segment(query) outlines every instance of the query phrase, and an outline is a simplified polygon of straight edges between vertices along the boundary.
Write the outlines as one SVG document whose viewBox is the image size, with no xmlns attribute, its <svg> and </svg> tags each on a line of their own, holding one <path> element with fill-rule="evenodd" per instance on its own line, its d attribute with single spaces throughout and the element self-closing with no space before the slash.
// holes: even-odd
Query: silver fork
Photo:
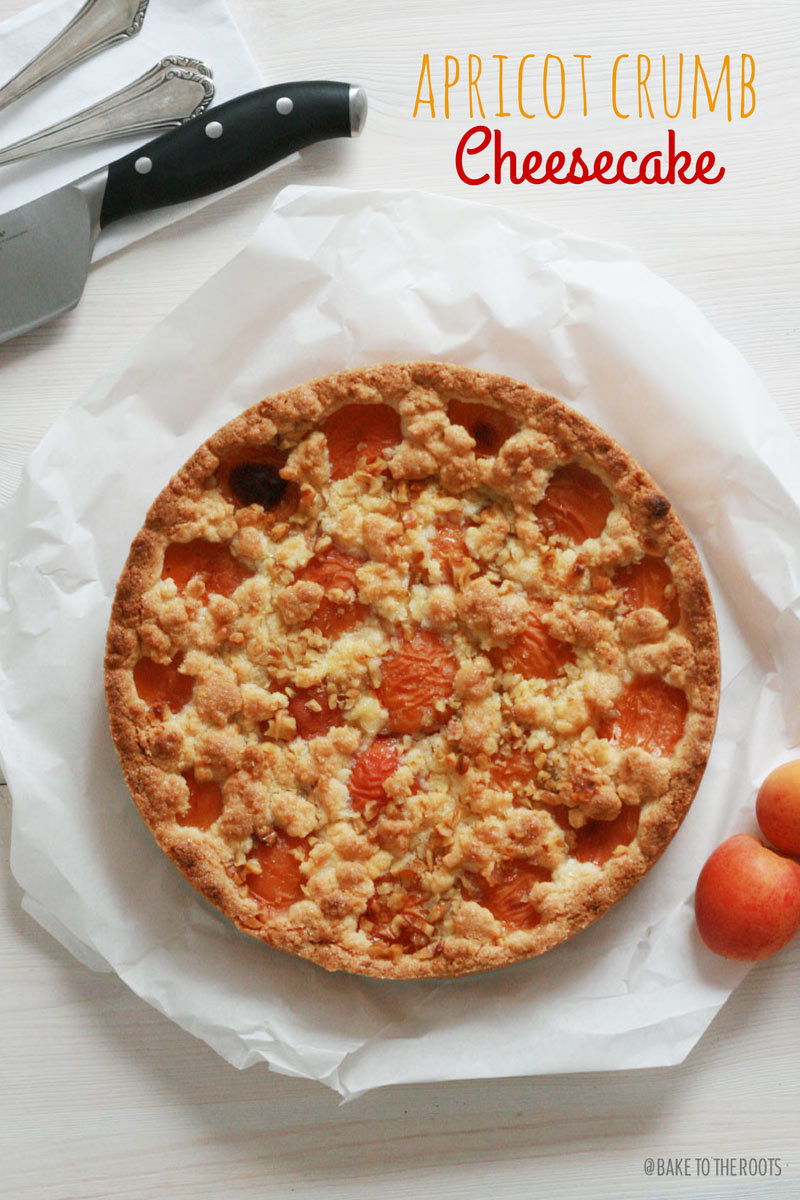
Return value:
<svg viewBox="0 0 800 1200">
<path fill-rule="evenodd" d="M 24 67 L 0 89 L 0 109 L 6 107 L 40 84 L 90 56 L 138 33 L 143 23 L 149 0 L 87 0 L 67 26 Z"/>
<path fill-rule="evenodd" d="M 60 122 L 0 150 L 0 166 L 49 150 L 129 134 L 137 134 L 176 126 L 201 113 L 209 106 L 214 94 L 210 68 L 199 60 L 169 55 L 132 83 L 112 95 Z"/>
</svg>

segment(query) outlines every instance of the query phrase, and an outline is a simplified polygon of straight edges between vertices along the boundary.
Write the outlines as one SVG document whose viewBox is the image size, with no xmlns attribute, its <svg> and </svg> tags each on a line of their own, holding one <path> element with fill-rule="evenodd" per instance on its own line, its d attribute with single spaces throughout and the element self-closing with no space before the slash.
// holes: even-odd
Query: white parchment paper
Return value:
<svg viewBox="0 0 800 1200">
<path fill-rule="evenodd" d="M 347 1097 L 388 1083 L 666 1065 L 683 1060 L 747 969 L 706 952 L 693 929 L 692 894 L 698 871 L 713 846 L 730 831 L 751 828 L 754 787 L 800 738 L 800 453 L 791 433 L 736 350 L 713 332 L 694 306 L 619 247 L 595 243 L 493 208 L 412 192 L 358 192 L 290 187 L 282 192 L 251 245 L 145 339 L 114 380 L 100 384 L 53 427 L 30 461 L 19 493 L 0 518 L 6 549 L 0 615 L 5 674 L 0 695 L 0 744 L 14 803 L 12 864 L 29 912 L 89 966 L 115 970 L 137 993 L 240 1068 L 263 1060 L 279 1071 L 320 1080 Z M 708 770 L 690 814 L 657 867 L 598 924 L 538 960 L 464 980 L 393 984 L 326 972 L 240 935 L 192 891 L 158 849 L 127 795 L 106 726 L 101 677 L 104 635 L 116 579 L 151 499 L 202 440 L 229 418 L 272 391 L 333 370 L 377 361 L 434 358 L 503 371 L 562 397 L 619 439 L 650 470 L 688 523 L 707 563 L 720 623 L 724 685 L 718 730 Z"/>
<path fill-rule="evenodd" d="M 262 78 L 224 0 L 150 0 L 141 30 L 134 37 L 104 50 L 31 91 L 0 113 L 0 146 L 8 146 L 92 105 L 132 82 L 169 54 L 198 59 L 211 68 L 215 87 L 214 106 L 263 85 Z M 0 167 L 0 209 L 4 213 L 94 171 L 157 136 L 158 132 L 60 149 Z M 82 6 L 82 0 L 43 0 L 0 25 L 0 85 L 4 84 L 68 24 Z M 109 227 L 98 241 L 92 256 L 96 262 L 126 245 L 213 202 L 220 193 L 193 202 L 139 215 Z"/>
</svg>

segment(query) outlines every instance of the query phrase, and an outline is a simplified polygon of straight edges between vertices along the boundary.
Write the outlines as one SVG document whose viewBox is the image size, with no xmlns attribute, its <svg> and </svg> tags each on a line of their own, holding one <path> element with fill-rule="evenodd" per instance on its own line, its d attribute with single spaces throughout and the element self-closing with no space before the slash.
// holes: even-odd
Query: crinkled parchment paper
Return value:
<svg viewBox="0 0 800 1200">
<path fill-rule="evenodd" d="M 692 891 L 703 859 L 724 835 L 752 826 L 753 787 L 800 737 L 800 456 L 796 442 L 747 365 L 687 300 L 620 248 L 575 237 L 497 209 L 418 193 L 286 188 L 250 246 L 145 339 L 115 380 L 102 383 L 54 426 L 30 460 L 20 491 L 2 516 L 8 581 L 0 593 L 0 630 L 6 670 L 0 705 L 0 743 L 14 804 L 12 864 L 29 912 L 90 967 L 115 970 L 133 990 L 240 1068 L 265 1060 L 277 1071 L 321 1080 L 345 1097 L 388 1083 L 667 1065 L 683 1060 L 747 969 L 707 953 L 693 930 Z M 718 730 L 708 770 L 690 814 L 657 867 L 599 923 L 543 957 L 499 972 L 452 981 L 392 983 L 329 973 L 239 934 L 189 887 L 158 849 L 128 796 L 107 730 L 101 674 L 105 628 L 117 576 L 150 501 L 199 443 L 225 421 L 272 391 L 339 369 L 381 360 L 436 358 L 501 371 L 554 393 L 606 428 L 650 470 L 687 522 L 707 562 L 720 624 L 724 679 Z"/>
</svg>

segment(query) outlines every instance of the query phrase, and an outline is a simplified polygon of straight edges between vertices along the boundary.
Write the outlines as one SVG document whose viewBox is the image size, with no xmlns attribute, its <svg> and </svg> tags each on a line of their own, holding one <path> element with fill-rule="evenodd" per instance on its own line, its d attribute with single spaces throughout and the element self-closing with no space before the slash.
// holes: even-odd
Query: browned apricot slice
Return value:
<svg viewBox="0 0 800 1200">
<path fill-rule="evenodd" d="M 383 451 L 402 442 L 402 432 L 399 414 L 387 404 L 347 404 L 338 409 L 327 418 L 321 427 L 327 440 L 332 479 L 339 480 L 352 474 L 360 467 L 366 467 L 383 458 Z"/>
<path fill-rule="evenodd" d="M 584 826 L 575 831 L 575 844 L 572 851 L 573 857 L 582 862 L 591 862 L 601 865 L 608 861 L 617 846 L 628 846 L 637 834 L 640 813 L 637 807 L 623 805 L 619 815 L 611 821 L 588 820 Z"/>
<path fill-rule="evenodd" d="M 152 709 L 163 709 L 165 705 L 174 713 L 178 712 L 190 701 L 195 683 L 193 676 L 180 673 L 179 669 L 184 655 L 179 655 L 167 664 L 158 663 L 147 657 L 140 658 L 134 667 L 133 674 L 134 685 L 140 698 Z"/>
<path fill-rule="evenodd" d="M 429 924 L 424 895 L 415 876 L 410 872 L 400 872 L 397 876 L 383 875 L 375 881 L 376 891 L 370 899 L 359 923 L 368 922 L 369 926 L 364 930 L 373 942 L 399 945 L 409 953 L 427 946 L 430 939 L 426 928 Z M 389 882 L 401 889 L 384 894 L 382 886 Z"/>
<path fill-rule="evenodd" d="M 536 883 L 550 881 L 551 871 L 522 859 L 511 859 L 504 862 L 494 869 L 489 881 L 481 877 L 479 883 L 480 903 L 492 913 L 498 921 L 511 928 L 533 928 L 541 921 L 541 915 L 530 895 L 532 886 Z"/>
<path fill-rule="evenodd" d="M 603 720 L 597 735 L 624 746 L 639 746 L 655 756 L 672 753 L 683 734 L 688 702 L 685 693 L 657 678 L 637 678 L 625 689 L 617 703 L 617 715 Z"/>
<path fill-rule="evenodd" d="M 297 578 L 319 583 L 326 592 L 335 589 L 342 592 L 355 592 L 357 584 L 356 572 L 364 561 L 332 545 L 310 560 L 308 564 L 297 573 Z"/>
<path fill-rule="evenodd" d="M 518 424 L 510 415 L 490 405 L 477 402 L 469 402 L 453 399 L 448 404 L 448 416 L 451 423 L 463 426 L 476 443 L 474 452 L 477 457 L 484 457 L 495 455 L 506 440 L 519 430 Z"/>
<path fill-rule="evenodd" d="M 457 668 L 457 661 L 438 635 L 430 631 L 420 630 L 398 648 L 389 652 L 382 662 L 381 681 L 377 691 L 378 698 L 388 712 L 388 728 L 390 733 L 403 734 L 436 728 L 448 719 L 448 713 L 435 708 L 436 702 L 450 697 Z"/>
<path fill-rule="evenodd" d="M 297 508 L 299 500 L 299 488 L 296 482 L 283 479 L 280 472 L 286 462 L 287 454 L 271 446 L 243 448 L 232 452 L 223 458 L 216 471 L 217 484 L 224 497 L 237 508 L 248 507 L 255 504 L 262 508 L 272 523 L 281 520 L 288 520 Z"/>
<path fill-rule="evenodd" d="M 513 792 L 519 792 L 528 787 L 533 787 L 537 774 L 537 768 L 532 754 L 524 752 L 499 757 L 492 762 L 489 773 L 492 783 L 499 788 Z"/>
<path fill-rule="evenodd" d="M 601 534 L 613 505 L 612 494 L 596 474 L 575 464 L 569 464 L 554 471 L 542 499 L 532 510 L 545 536 L 557 535 L 577 544 Z"/>
<path fill-rule="evenodd" d="M 554 639 L 542 619 L 544 608 L 533 606 L 524 629 L 509 644 L 506 648 L 494 647 L 489 650 L 489 657 L 495 669 L 515 672 L 527 679 L 552 679 L 561 674 L 565 665 L 574 661 L 574 654 L 571 644 Z"/>
<path fill-rule="evenodd" d="M 670 569 L 663 558 L 652 555 L 645 555 L 640 561 L 616 572 L 613 582 L 621 590 L 625 603 L 633 610 L 645 607 L 655 609 L 664 615 L 672 627 L 680 620 L 680 605 Z"/>
<path fill-rule="evenodd" d="M 467 546 L 463 527 L 453 524 L 446 524 L 438 527 L 432 535 L 430 541 L 431 554 L 441 568 L 443 581 L 452 585 L 454 581 L 454 570 L 469 558 L 469 552 Z"/>
<path fill-rule="evenodd" d="M 308 622 L 309 627 L 317 630 L 327 637 L 337 637 L 363 623 L 369 611 L 368 606 L 362 604 L 356 600 L 357 590 L 356 572 L 364 561 L 332 546 L 313 559 L 295 575 L 297 580 L 308 580 L 318 583 L 326 593 L 333 591 L 342 594 L 342 600 L 335 600 L 326 594 L 315 612 Z"/>
<path fill-rule="evenodd" d="M 356 757 L 351 770 L 348 788 L 353 808 L 371 821 L 391 801 L 384 788 L 384 784 L 397 768 L 399 756 L 397 744 L 393 739 L 378 737 L 367 750 Z"/>
<path fill-rule="evenodd" d="M 183 591 L 192 578 L 198 576 L 203 580 L 207 595 L 215 593 L 229 598 L 239 585 L 253 575 L 252 571 L 233 555 L 227 543 L 211 543 L 199 538 L 186 543 L 170 543 L 165 552 L 162 578 L 172 578 L 179 591 Z"/>
<path fill-rule="evenodd" d="M 347 605 L 339 605 L 324 597 L 317 611 L 308 621 L 308 625 L 329 638 L 336 638 L 363 624 L 369 612 L 368 607 L 357 602 Z"/>
<path fill-rule="evenodd" d="M 569 810 L 567 806 L 561 805 L 551 809 L 551 814 L 563 830 L 571 834 L 572 856 L 582 862 L 591 862 L 602 866 L 611 856 L 618 846 L 627 846 L 632 842 L 638 830 L 640 809 L 630 806 L 623 806 L 617 817 L 609 821 L 590 819 L 579 829 L 573 828 L 569 822 Z"/>
<path fill-rule="evenodd" d="M 296 689 L 295 694 L 289 701 L 288 710 L 295 720 L 298 734 L 306 739 L 326 733 L 335 726 L 345 724 L 344 718 L 338 707 L 331 708 L 327 689 L 323 684 L 304 689 Z"/>
<path fill-rule="evenodd" d="M 223 798 L 220 786 L 215 781 L 197 781 L 193 771 L 183 772 L 183 777 L 189 788 L 188 810 L 179 813 L 176 818 L 178 824 L 206 830 L 221 816 L 223 808 Z"/>
<path fill-rule="evenodd" d="M 267 839 L 257 841 L 249 854 L 261 867 L 261 874 L 251 873 L 247 875 L 246 882 L 250 891 L 269 908 L 280 911 L 303 898 L 304 877 L 301 870 L 301 863 L 308 848 L 306 840 L 294 838 L 282 833 L 275 832 Z"/>
</svg>

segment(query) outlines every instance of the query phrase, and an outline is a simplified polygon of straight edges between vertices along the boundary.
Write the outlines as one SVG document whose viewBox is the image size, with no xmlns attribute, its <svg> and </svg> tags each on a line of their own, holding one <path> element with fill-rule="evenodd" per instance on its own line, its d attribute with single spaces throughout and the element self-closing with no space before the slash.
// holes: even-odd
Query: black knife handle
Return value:
<svg viewBox="0 0 800 1200">
<path fill-rule="evenodd" d="M 319 80 L 286 83 L 252 91 L 208 111 L 110 164 L 100 218 L 101 228 L 123 217 L 198 198 L 233 185 L 313 143 L 330 138 L 349 137 L 356 131 L 351 112 L 351 84 Z"/>
</svg>

